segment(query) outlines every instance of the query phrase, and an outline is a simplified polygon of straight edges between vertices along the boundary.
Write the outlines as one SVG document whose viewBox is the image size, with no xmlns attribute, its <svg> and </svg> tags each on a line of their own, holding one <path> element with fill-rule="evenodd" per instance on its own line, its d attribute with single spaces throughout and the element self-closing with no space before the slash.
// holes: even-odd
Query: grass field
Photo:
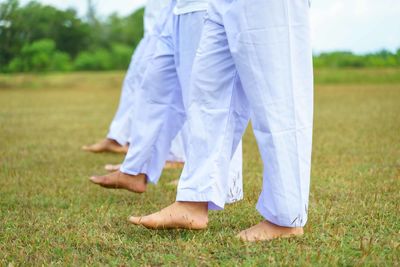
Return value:
<svg viewBox="0 0 400 267">
<path fill-rule="evenodd" d="M 107 191 L 88 183 L 90 174 L 102 174 L 104 163 L 119 163 L 123 156 L 105 154 L 97 155 L 80 152 L 80 146 L 103 138 L 117 105 L 123 73 L 76 73 L 68 74 L 0 76 L 0 266 L 52 265 L 118 265 L 157 266 L 164 265 L 187 266 L 225 266 L 306 265 L 333 266 L 338 265 L 400 266 L 400 70 L 383 70 L 321 70 L 316 72 L 316 103 L 310 217 L 305 236 L 298 239 L 279 240 L 265 243 L 246 244 L 234 239 L 235 233 L 262 220 L 254 208 L 260 190 L 262 167 L 252 132 L 248 130 L 244 139 L 244 155 L 245 199 L 221 212 L 211 212 L 209 229 L 204 231 L 151 231 L 129 225 L 126 220 L 129 214 L 143 214 L 155 211 L 174 201 L 176 190 L 167 183 L 179 176 L 179 170 L 165 171 L 159 186 L 151 186 L 146 194 L 140 195 L 119 191 Z"/>
</svg>

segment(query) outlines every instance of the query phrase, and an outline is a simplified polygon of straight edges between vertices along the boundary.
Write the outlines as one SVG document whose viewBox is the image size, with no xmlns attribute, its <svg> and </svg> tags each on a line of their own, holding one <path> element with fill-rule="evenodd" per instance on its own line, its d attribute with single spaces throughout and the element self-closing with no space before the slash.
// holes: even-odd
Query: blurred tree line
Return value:
<svg viewBox="0 0 400 267">
<path fill-rule="evenodd" d="M 347 68 L 345 67 L 354 68 L 377 67 L 400 67 L 400 48 L 394 53 L 386 50 L 382 50 L 377 52 L 363 55 L 357 55 L 350 52 L 344 52 L 342 51 L 326 53 L 322 53 L 314 56 L 314 65 L 317 69 L 318 67 L 341 68 Z"/>
<path fill-rule="evenodd" d="M 23 7 L 18 0 L 5 0 L 0 5 L 0 72 L 33 72 L 88 70 L 106 70 L 127 69 L 132 53 L 143 35 L 143 8 L 123 18 L 114 13 L 104 19 L 99 19 L 96 14 L 96 9 L 91 0 L 87 0 L 88 6 L 88 14 L 82 19 L 74 9 L 62 10 L 32 1 Z M 333 68 L 354 67 L 358 68 L 369 67 L 400 67 L 400 49 L 395 53 L 384 50 L 379 52 L 363 55 L 357 55 L 350 52 L 334 52 L 315 55 L 314 62 L 315 67 L 326 67 Z"/>
<path fill-rule="evenodd" d="M 33 1 L 23 6 L 16 0 L 6 0 L 0 3 L 0 72 L 57 71 L 82 70 L 110 70 L 127 68 L 133 51 L 143 36 L 143 8 L 123 18 L 114 13 L 103 20 L 96 17 L 96 12 L 92 2 L 88 1 L 89 10 L 86 17 L 80 18 L 74 9 L 62 10 Z"/>
</svg>

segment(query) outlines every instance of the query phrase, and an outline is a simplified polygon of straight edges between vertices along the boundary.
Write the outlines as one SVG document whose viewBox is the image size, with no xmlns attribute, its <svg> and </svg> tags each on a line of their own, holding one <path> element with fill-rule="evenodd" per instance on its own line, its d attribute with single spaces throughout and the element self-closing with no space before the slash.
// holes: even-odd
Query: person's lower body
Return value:
<svg viewBox="0 0 400 267">
<path fill-rule="evenodd" d="M 184 125 L 186 120 L 186 110 L 189 94 L 188 90 L 192 66 L 201 34 L 201 30 L 203 26 L 205 12 L 194 12 L 183 15 L 177 16 L 172 19 L 161 37 L 157 47 L 155 56 L 146 72 L 146 76 L 139 91 L 146 100 L 144 106 L 140 107 L 142 116 L 135 118 L 134 127 L 141 130 L 136 132 L 133 144 L 128 153 L 121 170 L 124 173 L 135 175 L 142 173 L 146 174 L 149 182 L 157 183 L 162 171 L 162 167 L 171 148 L 171 141 L 179 131 L 183 131 L 183 142 L 186 147 L 187 137 Z M 236 172 L 233 176 L 241 178 L 241 151 L 239 151 L 238 162 L 236 162 Z M 241 180 L 237 180 L 237 184 L 241 184 Z M 234 195 L 240 200 L 241 196 Z M 188 35 L 191 38 L 183 38 Z"/>
<path fill-rule="evenodd" d="M 239 237 L 245 241 L 265 240 L 302 234 L 307 220 L 311 158 L 313 109 L 312 54 L 309 35 L 309 8 L 307 0 L 269 0 L 223 1 L 219 0 L 212 3 L 209 9 L 209 17 L 206 21 L 192 73 L 190 105 L 188 112 L 189 134 L 188 156 L 178 188 L 177 203 L 185 203 L 186 208 L 197 206 L 201 203 L 210 209 L 223 209 L 229 183 L 227 171 L 233 154 L 246 127 L 250 118 L 264 165 L 263 188 L 256 208 L 266 220 L 240 233 Z M 153 215 L 151 224 L 162 228 L 163 217 L 157 221 Z M 130 218 L 133 223 L 155 228 L 143 223 L 143 218 Z M 170 210 L 169 215 L 172 219 L 179 215 Z"/>
<path fill-rule="evenodd" d="M 185 129 L 184 125 L 186 121 L 186 108 L 189 95 L 188 89 L 193 61 L 195 56 L 203 24 L 204 12 L 195 12 L 179 16 L 175 16 L 170 22 L 161 36 L 157 46 L 155 54 L 147 69 L 141 86 L 137 93 L 140 96 L 135 99 L 143 99 L 142 103 L 134 106 L 138 109 L 132 114 L 137 114 L 131 122 L 136 131 L 132 131 L 132 144 L 119 172 L 102 178 L 108 181 L 110 177 L 118 178 L 120 183 L 122 177 L 133 179 L 140 178 L 145 174 L 148 182 L 157 183 L 162 171 L 163 166 L 171 149 L 171 142 L 179 131 Z M 234 162 L 228 171 L 230 186 L 224 200 L 229 203 L 242 199 L 242 151 L 239 147 L 233 158 Z M 188 36 L 192 38 L 179 38 L 179 36 Z M 183 143 L 187 146 L 186 135 Z M 194 32 L 199 33 L 197 37 L 193 35 Z M 96 176 L 91 179 L 97 180 Z"/>
<path fill-rule="evenodd" d="M 140 86 L 144 74 L 149 62 L 153 56 L 155 47 L 158 39 L 158 35 L 155 34 L 151 35 L 146 35 L 139 44 L 133 56 L 123 84 L 119 105 L 116 113 L 110 125 L 109 131 L 106 138 L 94 144 L 82 147 L 83 150 L 96 153 L 106 152 L 123 153 L 127 154 L 131 136 L 131 132 L 132 128 L 131 121 L 133 114 L 135 104 L 140 105 L 142 100 L 135 94 L 136 88 Z M 185 153 L 183 143 L 183 133 L 179 133 L 172 142 L 171 149 L 167 157 L 167 164 L 163 167 L 168 168 L 182 168 L 185 160 Z M 107 164 L 104 168 L 108 171 L 114 171 L 119 170 L 121 164 Z"/>
<path fill-rule="evenodd" d="M 118 108 L 110 125 L 108 133 L 105 139 L 91 145 L 83 146 L 82 149 L 89 152 L 99 153 L 104 152 L 127 153 L 128 149 L 131 124 L 130 126 L 130 114 L 134 100 L 133 94 L 138 82 L 140 82 L 142 73 L 147 63 L 147 59 L 150 55 L 151 50 L 147 50 L 147 47 L 151 45 L 153 36 L 147 35 L 140 42 L 132 56 L 130 64 L 124 79 Z"/>
</svg>

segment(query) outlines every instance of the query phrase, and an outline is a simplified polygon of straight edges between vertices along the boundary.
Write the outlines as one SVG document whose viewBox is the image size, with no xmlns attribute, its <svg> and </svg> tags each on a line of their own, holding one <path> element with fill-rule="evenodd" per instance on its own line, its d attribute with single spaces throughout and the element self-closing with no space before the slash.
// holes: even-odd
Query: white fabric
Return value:
<svg viewBox="0 0 400 267">
<path fill-rule="evenodd" d="M 111 124 L 107 138 L 115 140 L 122 145 L 130 144 L 131 120 L 133 109 L 135 102 L 134 95 L 137 87 L 139 87 L 146 69 L 149 61 L 152 57 L 158 37 L 162 30 L 175 5 L 175 1 L 167 0 L 150 0 L 147 5 L 144 19 L 147 27 L 151 27 L 151 30 L 147 30 L 144 37 L 139 44 L 132 57 L 130 65 L 124 80 L 118 109 Z M 181 162 L 185 161 L 185 153 L 182 139 L 184 138 L 180 132 L 172 144 L 171 150 L 168 156 L 167 160 Z M 157 18 L 157 23 L 154 22 Z"/>
<path fill-rule="evenodd" d="M 144 15 L 144 26 L 145 34 L 154 34 L 155 32 L 155 27 L 157 22 L 160 18 L 160 14 L 161 14 L 163 9 L 167 8 L 168 4 L 169 6 L 171 2 L 171 0 L 147 0 Z"/>
<path fill-rule="evenodd" d="M 148 48 L 151 44 L 151 39 L 149 35 L 146 35 L 140 42 L 133 55 L 127 72 L 123 84 L 118 109 L 111 123 L 107 137 L 107 138 L 115 140 L 121 145 L 125 145 L 129 143 L 130 131 L 131 127 L 130 123 L 131 109 L 134 102 L 134 92 L 137 86 L 140 81 L 148 59 L 150 55 Z"/>
<path fill-rule="evenodd" d="M 177 0 L 176 6 L 174 10 L 174 14 L 176 15 L 180 15 L 192 12 L 205 11 L 207 10 L 208 6 L 209 0 Z"/>
<path fill-rule="evenodd" d="M 159 39 L 154 56 L 147 69 L 141 85 L 137 92 L 136 98 L 141 100 L 140 104 L 135 105 L 135 117 L 132 121 L 132 126 L 136 130 L 132 132 L 132 144 L 121 168 L 122 172 L 133 175 L 143 173 L 147 175 L 149 182 L 158 183 L 167 154 L 170 150 L 171 141 L 179 131 L 186 132 L 186 112 L 190 105 L 189 101 L 189 84 L 193 62 L 199 42 L 203 25 L 205 12 L 192 12 L 182 15 L 171 17 Z M 223 199 L 228 203 L 242 199 L 242 155 L 241 146 L 236 151 L 231 168 L 227 168 L 227 178 L 228 182 L 227 191 Z M 183 140 L 186 145 L 187 140 Z"/>
<path fill-rule="evenodd" d="M 228 172 L 231 156 L 240 140 L 250 118 L 264 164 L 263 183 L 262 190 L 257 206 L 258 210 L 265 219 L 275 224 L 288 227 L 305 226 L 307 219 L 310 177 L 313 115 L 313 89 L 312 52 L 310 43 L 309 12 L 308 0 L 214 0 L 210 5 L 202 36 L 193 67 L 189 101 L 188 120 L 189 141 L 188 156 L 178 187 L 177 201 L 194 201 L 209 202 L 210 208 L 223 208 L 229 185 Z"/>
</svg>

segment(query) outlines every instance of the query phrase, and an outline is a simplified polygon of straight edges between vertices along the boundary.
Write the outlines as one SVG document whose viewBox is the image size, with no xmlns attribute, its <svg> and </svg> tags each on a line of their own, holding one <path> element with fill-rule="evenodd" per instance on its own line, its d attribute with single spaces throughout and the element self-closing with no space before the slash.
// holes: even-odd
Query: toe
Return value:
<svg viewBox="0 0 400 267">
<path fill-rule="evenodd" d="M 236 238 L 240 239 L 242 241 L 247 241 L 245 239 L 245 235 L 243 231 L 241 232 L 240 233 L 236 235 Z"/>
<path fill-rule="evenodd" d="M 245 242 L 254 242 L 255 240 L 255 238 L 252 232 L 247 230 L 245 230 L 241 232 L 236 236 L 242 241 Z"/>
<path fill-rule="evenodd" d="M 102 177 L 97 176 L 93 176 L 89 178 L 90 181 L 96 184 L 100 184 L 102 179 L 100 178 Z"/>
<path fill-rule="evenodd" d="M 120 170 L 121 166 L 121 164 L 116 164 L 118 165 L 112 165 L 110 166 L 111 170 L 109 171 L 113 171 L 116 172 Z"/>
<path fill-rule="evenodd" d="M 112 172 L 110 171 L 114 171 L 113 165 L 109 164 L 108 164 L 106 165 L 105 165 L 104 169 L 107 171 Z"/>
<path fill-rule="evenodd" d="M 138 217 L 132 216 L 130 217 L 129 217 L 128 221 L 133 224 L 137 225 L 141 225 L 141 223 L 142 217 Z"/>
<path fill-rule="evenodd" d="M 236 235 L 235 238 L 242 240 L 242 233 L 240 233 Z"/>
</svg>

